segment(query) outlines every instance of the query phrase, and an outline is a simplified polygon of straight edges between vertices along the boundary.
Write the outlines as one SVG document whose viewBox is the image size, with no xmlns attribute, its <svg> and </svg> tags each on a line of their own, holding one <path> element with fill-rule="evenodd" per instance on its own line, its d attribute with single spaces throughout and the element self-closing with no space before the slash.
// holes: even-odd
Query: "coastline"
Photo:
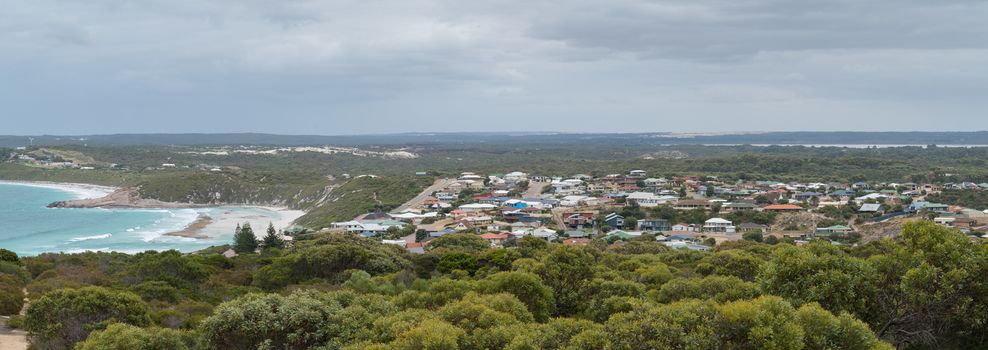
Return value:
<svg viewBox="0 0 988 350">
<path fill-rule="evenodd" d="M 104 197 L 120 189 L 117 187 L 77 183 L 52 182 L 46 181 L 33 181 L 11 180 L 0 180 L 0 185 L 14 185 L 53 189 L 59 190 L 73 194 L 77 200 L 86 199 L 94 199 Z"/>
<path fill-rule="evenodd" d="M 237 224 L 250 222 L 259 239 L 264 236 L 268 223 L 273 224 L 277 230 L 283 230 L 294 225 L 294 221 L 306 213 L 301 210 L 295 210 L 283 207 L 227 204 L 223 205 L 205 205 L 181 203 L 170 203 L 153 200 L 122 198 L 128 191 L 117 187 L 85 184 L 38 181 L 0 180 L 1 184 L 53 189 L 69 193 L 76 198 L 65 202 L 88 204 L 79 206 L 71 206 L 75 208 L 136 209 L 161 209 L 165 210 L 194 209 L 199 215 L 181 227 L 171 230 L 161 235 L 167 237 L 205 240 L 232 235 Z M 255 212 L 257 209 L 269 212 Z"/>
</svg>

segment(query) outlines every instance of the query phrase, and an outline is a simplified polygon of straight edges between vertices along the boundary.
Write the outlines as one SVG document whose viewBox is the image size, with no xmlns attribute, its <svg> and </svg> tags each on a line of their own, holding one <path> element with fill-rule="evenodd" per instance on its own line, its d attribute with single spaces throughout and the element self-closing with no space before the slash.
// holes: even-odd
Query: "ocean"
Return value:
<svg viewBox="0 0 988 350">
<path fill-rule="evenodd" d="M 234 232 L 210 232 L 210 238 L 191 238 L 168 236 L 164 233 L 182 230 L 202 213 L 215 217 L 226 216 L 249 218 L 258 233 L 262 233 L 268 221 L 277 221 L 280 217 L 279 212 L 258 208 L 241 208 L 235 207 L 180 209 L 86 209 L 46 208 L 48 204 L 55 201 L 94 197 L 94 193 L 39 186 L 0 183 L 0 248 L 11 250 L 21 255 L 30 256 L 48 252 L 112 251 L 134 253 L 149 250 L 167 250 L 172 249 L 188 252 L 212 246 L 230 243 Z"/>
</svg>

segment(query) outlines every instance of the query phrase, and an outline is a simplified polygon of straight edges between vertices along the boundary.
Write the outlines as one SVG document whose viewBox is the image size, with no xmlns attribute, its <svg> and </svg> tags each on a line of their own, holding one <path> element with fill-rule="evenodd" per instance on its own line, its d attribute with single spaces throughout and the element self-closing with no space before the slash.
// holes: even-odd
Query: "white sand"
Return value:
<svg viewBox="0 0 988 350">
<path fill-rule="evenodd" d="M 45 188 L 55 189 L 71 193 L 78 199 L 84 199 L 101 198 L 117 190 L 119 188 L 108 186 L 104 186 L 87 184 L 71 183 L 62 183 L 38 181 L 24 181 L 0 180 L 0 184 L 5 184 L 25 186 Z"/>
<path fill-rule="evenodd" d="M 209 214 L 213 221 L 198 233 L 210 237 L 214 237 L 230 234 L 234 232 L 237 225 L 245 222 L 249 222 L 255 234 L 259 238 L 264 236 L 269 223 L 273 224 L 277 230 L 283 230 L 292 226 L 294 221 L 306 213 L 304 211 L 273 207 L 250 207 L 255 208 L 263 209 L 274 213 L 277 218 L 270 218 L 257 215 L 247 212 L 224 210 L 229 208 L 211 208 Z"/>
</svg>

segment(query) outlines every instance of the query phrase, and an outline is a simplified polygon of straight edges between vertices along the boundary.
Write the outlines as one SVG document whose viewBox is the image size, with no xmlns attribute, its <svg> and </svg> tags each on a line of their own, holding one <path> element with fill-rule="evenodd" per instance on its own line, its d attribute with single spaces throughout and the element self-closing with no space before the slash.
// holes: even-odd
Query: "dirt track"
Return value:
<svg viewBox="0 0 988 350">
<path fill-rule="evenodd" d="M 27 335 L 25 331 L 9 329 L 6 325 L 7 317 L 0 317 L 0 350 L 23 350 L 28 349 Z"/>
</svg>

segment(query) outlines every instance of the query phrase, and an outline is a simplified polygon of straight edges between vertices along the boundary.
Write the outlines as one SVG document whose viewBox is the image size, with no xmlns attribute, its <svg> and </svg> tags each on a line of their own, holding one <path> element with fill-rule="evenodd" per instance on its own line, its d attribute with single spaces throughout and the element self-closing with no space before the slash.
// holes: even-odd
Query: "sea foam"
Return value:
<svg viewBox="0 0 988 350">
<path fill-rule="evenodd" d="M 109 233 L 105 234 L 98 235 L 79 237 L 72 238 L 68 241 L 70 242 L 75 242 L 91 240 L 105 239 L 110 237 L 113 235 Z"/>
</svg>

